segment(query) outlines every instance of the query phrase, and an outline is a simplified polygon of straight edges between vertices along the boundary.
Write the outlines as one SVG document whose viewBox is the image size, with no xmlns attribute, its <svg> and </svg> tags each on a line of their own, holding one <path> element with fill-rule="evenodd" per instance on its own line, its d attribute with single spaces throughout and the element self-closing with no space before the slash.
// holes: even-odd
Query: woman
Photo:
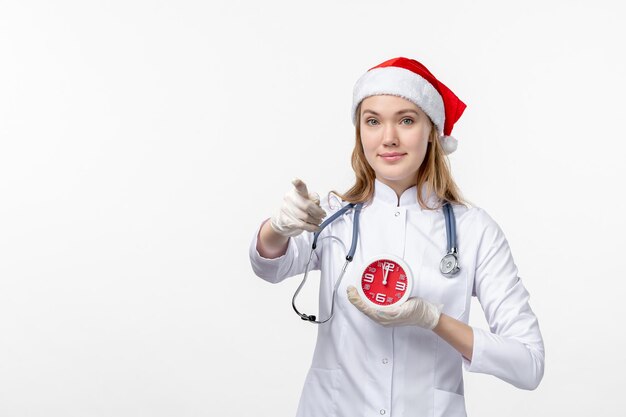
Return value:
<svg viewBox="0 0 626 417">
<path fill-rule="evenodd" d="M 456 149 L 456 141 L 449 135 L 466 106 L 419 62 L 400 57 L 385 62 L 367 71 L 355 84 L 352 113 L 357 135 L 352 160 L 357 182 L 346 193 L 329 196 L 322 204 L 301 180 L 295 180 L 279 211 L 256 232 L 250 247 L 250 259 L 255 274 L 273 283 L 304 272 L 314 236 L 323 218 L 350 203 L 364 203 L 360 215 L 356 251 L 336 294 L 332 319 L 320 325 L 315 353 L 298 408 L 298 416 L 465 416 L 462 370 L 491 374 L 521 389 L 535 389 L 543 377 L 544 347 L 537 320 L 528 303 L 529 295 L 521 282 L 506 239 L 497 224 L 480 208 L 467 206 L 452 179 L 445 155 Z M 357 290 L 363 263 L 382 252 L 401 258 L 411 269 L 415 279 L 408 301 L 385 311 L 366 304 Z M 352 238 L 354 214 L 343 214 L 321 232 L 310 269 L 321 269 L 320 315 L 330 314 L 334 290 Z M 442 209 L 445 202 L 452 204 L 455 220 L 460 271 L 452 278 L 441 275 L 439 264 L 446 251 L 446 227 Z M 478 297 L 491 331 L 467 326 L 471 296 Z"/>
</svg>

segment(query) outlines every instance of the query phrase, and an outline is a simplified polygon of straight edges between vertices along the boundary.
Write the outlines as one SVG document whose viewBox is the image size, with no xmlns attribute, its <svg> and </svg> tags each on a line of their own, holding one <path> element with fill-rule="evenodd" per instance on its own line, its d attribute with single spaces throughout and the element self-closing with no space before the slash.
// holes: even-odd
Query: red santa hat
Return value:
<svg viewBox="0 0 626 417">
<path fill-rule="evenodd" d="M 417 61 L 402 57 L 398 57 L 386 61 L 372 68 L 359 78 L 354 87 L 353 93 L 352 116 L 353 124 L 356 124 L 356 110 L 361 101 L 369 96 L 385 94 L 399 96 L 412 102 L 425 112 L 430 118 L 439 132 L 439 139 L 445 153 L 449 154 L 455 151 L 457 147 L 457 140 L 450 135 L 454 125 L 461 116 L 466 106 L 452 91 L 441 82 L 423 65 Z"/>
</svg>

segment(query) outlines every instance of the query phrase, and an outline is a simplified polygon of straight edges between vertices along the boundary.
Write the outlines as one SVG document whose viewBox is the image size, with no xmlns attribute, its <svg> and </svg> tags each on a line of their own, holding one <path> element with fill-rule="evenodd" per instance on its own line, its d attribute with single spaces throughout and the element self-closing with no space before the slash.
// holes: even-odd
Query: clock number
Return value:
<svg viewBox="0 0 626 417">
<path fill-rule="evenodd" d="M 363 281 L 368 283 L 372 283 L 374 280 L 374 274 L 369 273 L 365 273 L 367 274 L 364 274 Z"/>
<path fill-rule="evenodd" d="M 398 291 L 404 291 L 406 288 L 406 284 L 405 282 L 397 281 L 396 284 L 395 289 Z"/>
<path fill-rule="evenodd" d="M 385 294 L 379 293 L 377 293 L 375 297 L 375 300 L 380 303 L 384 303 L 386 300 L 386 298 Z"/>
<path fill-rule="evenodd" d="M 386 262 L 384 266 L 384 270 L 385 269 L 388 271 L 393 272 L 395 269 L 395 263 L 387 262 Z"/>
</svg>

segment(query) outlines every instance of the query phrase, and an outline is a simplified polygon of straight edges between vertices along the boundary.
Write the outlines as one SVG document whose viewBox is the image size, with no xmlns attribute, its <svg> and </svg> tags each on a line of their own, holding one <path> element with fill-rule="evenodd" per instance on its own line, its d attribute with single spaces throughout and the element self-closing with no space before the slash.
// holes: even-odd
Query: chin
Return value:
<svg viewBox="0 0 626 417">
<path fill-rule="evenodd" d="M 386 169 L 376 171 L 376 177 L 383 180 L 397 182 L 401 183 L 412 182 L 416 182 L 417 176 L 417 170 L 412 172 L 407 172 L 409 171 L 402 170 L 402 172 Z"/>
</svg>

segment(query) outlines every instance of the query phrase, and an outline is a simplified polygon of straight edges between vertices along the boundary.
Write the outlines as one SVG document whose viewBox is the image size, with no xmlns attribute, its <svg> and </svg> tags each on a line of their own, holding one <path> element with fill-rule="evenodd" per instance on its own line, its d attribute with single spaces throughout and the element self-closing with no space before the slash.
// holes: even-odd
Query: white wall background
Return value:
<svg viewBox="0 0 626 417">
<path fill-rule="evenodd" d="M 626 96 L 623 9 L 620 1 L 341 1 L 0 1 L 0 416 L 293 416 L 314 347 L 316 328 L 300 321 L 291 310 L 290 299 L 299 278 L 273 286 L 253 276 L 246 253 L 255 228 L 277 208 L 293 177 L 302 177 L 314 191 L 345 190 L 353 180 L 349 160 L 354 135 L 349 113 L 353 83 L 366 69 L 400 54 L 421 60 L 469 105 L 454 130 L 461 146 L 451 157 L 454 175 L 468 198 L 489 212 L 505 231 L 540 323 L 546 346 L 546 374 L 536 391 L 521 391 L 491 376 L 466 373 L 466 399 L 469 416 L 624 416 L 623 396 L 626 345 L 623 258 L 625 225 L 623 103 Z M 474 304 L 471 325 L 486 326 L 479 305 Z"/>
</svg>

